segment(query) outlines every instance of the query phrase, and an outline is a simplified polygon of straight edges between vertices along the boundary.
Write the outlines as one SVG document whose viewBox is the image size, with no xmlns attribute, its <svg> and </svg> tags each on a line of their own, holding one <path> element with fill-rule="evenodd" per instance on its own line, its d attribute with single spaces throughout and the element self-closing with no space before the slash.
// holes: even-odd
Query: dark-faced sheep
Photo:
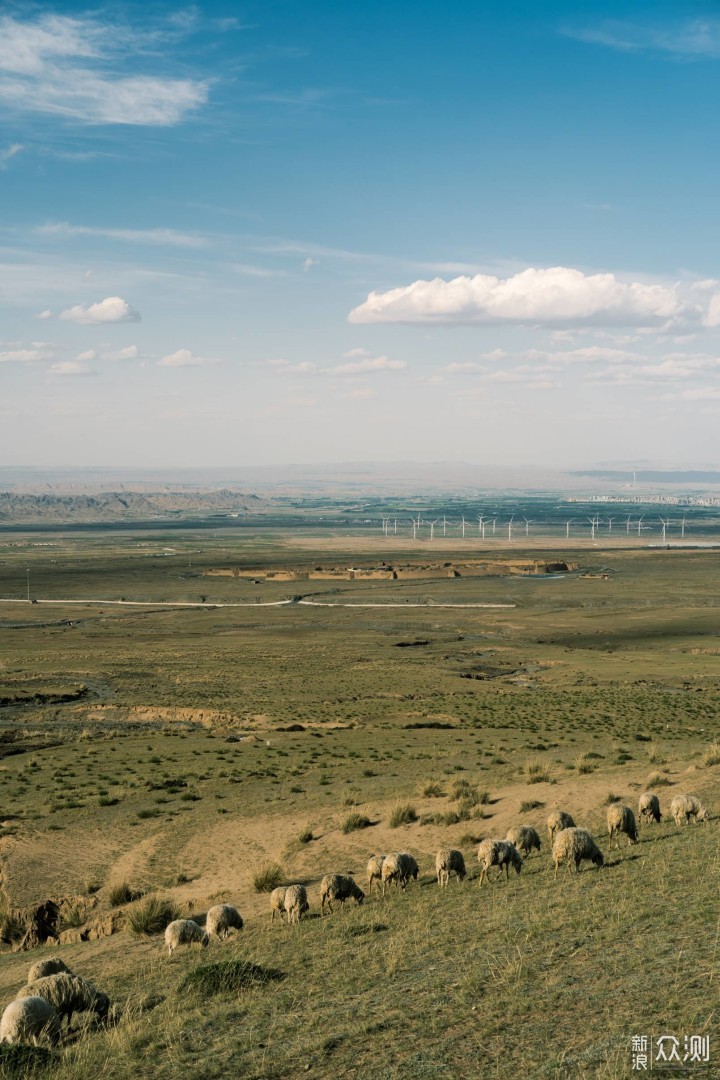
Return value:
<svg viewBox="0 0 720 1080">
<path fill-rule="evenodd" d="M 658 796 L 651 792 L 647 791 L 640 795 L 638 807 L 640 819 L 648 822 L 652 821 L 659 823 L 662 818 Z"/>
<path fill-rule="evenodd" d="M 28 984 L 33 982 L 40 978 L 50 975 L 64 972 L 68 974 L 73 974 L 60 957 L 51 956 L 35 962 L 29 969 L 27 979 Z"/>
<path fill-rule="evenodd" d="M 61 1019 L 66 1019 L 70 1026 L 73 1013 L 91 1011 L 100 1019 L 106 1018 L 110 1007 L 110 1001 L 107 995 L 95 989 L 90 983 L 78 976 L 61 973 L 56 973 L 39 979 L 21 989 L 16 996 L 17 1001 L 27 997 L 42 997 L 51 1004 Z"/>
<path fill-rule="evenodd" d="M 512 843 L 521 854 L 526 858 L 534 849 L 541 851 L 541 844 L 539 836 L 537 832 L 533 827 L 522 825 L 510 828 L 506 836 L 506 840 Z"/>
<path fill-rule="evenodd" d="M 552 846 L 556 834 L 564 829 L 574 827 L 576 823 L 570 814 L 561 810 L 555 810 L 548 816 L 547 825 L 550 843 Z"/>
<path fill-rule="evenodd" d="M 573 862 L 578 873 L 581 861 L 586 860 L 593 862 L 595 866 L 600 867 L 604 865 L 604 857 L 591 834 L 586 829 L 572 827 L 560 831 L 554 840 L 552 851 L 555 868 L 554 878 L 556 878 L 558 869 L 561 862 L 566 862 L 569 870 Z"/>
<path fill-rule="evenodd" d="M 339 901 L 343 910 L 345 901 L 352 898 L 356 900 L 357 904 L 362 904 L 365 894 L 357 885 L 353 878 L 347 875 L 332 874 L 324 876 L 321 882 L 321 914 L 325 915 L 325 905 L 331 913 L 333 910 L 332 901 Z"/>
<path fill-rule="evenodd" d="M 607 823 L 610 842 L 614 839 L 617 847 L 619 847 L 619 835 L 623 832 L 628 838 L 629 843 L 638 843 L 638 834 L 635 816 L 630 808 L 614 802 L 607 810 Z"/>
<path fill-rule="evenodd" d="M 206 917 L 206 930 L 208 934 L 216 934 L 218 938 L 222 940 L 228 937 L 230 929 L 243 930 L 243 920 L 237 909 L 231 905 L 221 904 L 210 908 Z"/>
<path fill-rule="evenodd" d="M 447 847 L 443 847 L 437 852 L 436 859 L 436 873 L 438 882 L 441 887 L 445 887 L 449 884 L 450 874 L 455 873 L 458 882 L 462 881 L 466 876 L 466 870 L 464 857 L 461 851 Z"/>
<path fill-rule="evenodd" d="M 479 884 L 485 880 L 489 881 L 488 872 L 491 866 L 499 866 L 501 876 L 504 867 L 507 881 L 509 877 L 509 866 L 513 866 L 517 874 L 521 872 L 523 860 L 516 848 L 510 841 L 488 839 L 479 844 L 477 856 L 481 869 Z"/>
</svg>

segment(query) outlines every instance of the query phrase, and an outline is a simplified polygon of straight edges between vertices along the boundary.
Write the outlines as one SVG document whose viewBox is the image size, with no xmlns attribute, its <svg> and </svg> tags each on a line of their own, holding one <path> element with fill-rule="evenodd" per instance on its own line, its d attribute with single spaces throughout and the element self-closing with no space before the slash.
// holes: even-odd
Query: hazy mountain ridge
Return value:
<svg viewBox="0 0 720 1080">
<path fill-rule="evenodd" d="M 256 511 L 266 503 L 256 495 L 223 490 L 214 492 L 103 492 L 96 494 L 24 494 L 12 492 L 0 492 L 0 522 L 16 524 L 96 522 L 135 519 L 190 517 L 205 513 L 244 513 Z"/>
</svg>

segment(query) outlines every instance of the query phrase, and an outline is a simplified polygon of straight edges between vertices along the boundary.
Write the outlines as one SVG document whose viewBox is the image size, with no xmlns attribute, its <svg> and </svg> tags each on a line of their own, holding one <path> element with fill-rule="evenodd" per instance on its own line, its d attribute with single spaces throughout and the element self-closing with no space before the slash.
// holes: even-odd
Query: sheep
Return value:
<svg viewBox="0 0 720 1080">
<path fill-rule="evenodd" d="M 276 912 L 279 913 L 281 922 L 282 922 L 285 911 L 284 900 L 285 900 L 286 888 L 284 885 L 273 889 L 270 895 L 271 922 L 274 922 Z"/>
<path fill-rule="evenodd" d="M 350 898 L 354 898 L 358 904 L 362 904 L 365 895 L 351 876 L 335 874 L 324 876 L 321 882 L 321 914 L 324 915 L 326 903 L 331 913 L 333 911 L 332 900 L 339 900 L 344 911 L 344 902 Z"/>
<path fill-rule="evenodd" d="M 165 931 L 164 939 L 168 949 L 168 955 L 172 956 L 173 951 L 180 945 L 195 942 L 200 942 L 203 948 L 209 945 L 209 934 L 193 920 L 187 919 L 179 919 L 172 922 L 168 925 Z"/>
<path fill-rule="evenodd" d="M 458 883 L 466 877 L 466 869 L 463 855 L 459 850 L 443 847 L 437 852 L 436 859 L 436 868 L 437 880 L 441 887 L 449 885 L 450 873 L 455 872 Z"/>
<path fill-rule="evenodd" d="M 230 905 L 223 904 L 212 907 L 207 913 L 205 929 L 208 934 L 215 933 L 221 940 L 228 937 L 230 929 L 243 930 L 243 920 L 236 908 Z"/>
<path fill-rule="evenodd" d="M 299 923 L 302 915 L 309 911 L 306 888 L 299 884 L 289 885 L 285 892 L 284 901 L 284 909 L 288 917 L 288 923 Z"/>
<path fill-rule="evenodd" d="M 0 1043 L 16 1044 L 21 1043 L 30 1043 L 37 1045 L 39 1037 L 46 1036 L 52 1044 L 57 1043 L 60 1034 L 61 1020 L 52 1004 L 42 996 L 29 996 L 19 1000 L 14 1000 L 5 1009 L 0 1020 Z"/>
<path fill-rule="evenodd" d="M 500 868 L 500 877 L 504 866 L 507 880 L 509 879 L 509 865 L 513 865 L 518 875 L 521 871 L 523 860 L 513 843 L 503 840 L 497 840 L 487 839 L 478 846 L 477 857 L 481 867 L 480 882 L 481 885 L 484 879 L 489 880 L 488 871 L 491 866 L 496 865 Z"/>
<path fill-rule="evenodd" d="M 541 847 L 540 839 L 536 830 L 529 826 L 522 825 L 511 828 L 506 835 L 506 840 L 512 843 L 524 857 L 528 856 L 534 848 L 540 851 Z"/>
<path fill-rule="evenodd" d="M 391 882 L 404 891 L 410 878 L 417 880 L 419 869 L 418 865 L 413 856 L 406 852 L 399 852 L 385 857 L 381 870 L 383 895 L 385 895 L 386 886 Z"/>
<path fill-rule="evenodd" d="M 110 1001 L 107 995 L 97 990 L 88 982 L 81 977 L 61 972 L 38 979 L 21 989 L 16 996 L 16 1000 L 32 997 L 42 997 L 53 1006 L 61 1020 L 66 1019 L 70 1027 L 73 1012 L 93 1011 L 101 1020 L 106 1018 L 110 1008 Z"/>
<path fill-rule="evenodd" d="M 648 821 L 654 820 L 658 824 L 661 820 L 662 816 L 658 796 L 651 792 L 645 791 L 639 798 L 639 817 Z"/>
<path fill-rule="evenodd" d="M 570 814 L 561 810 L 555 810 L 549 816 L 547 822 L 547 826 L 550 844 L 553 844 L 556 833 L 568 828 L 575 827 L 575 822 Z"/>
<path fill-rule="evenodd" d="M 604 858 L 593 837 L 586 829 L 571 827 L 560 831 L 555 838 L 552 848 L 552 853 L 555 866 L 555 879 L 560 863 L 566 860 L 569 870 L 571 861 L 574 861 L 578 874 L 580 870 L 580 861 L 585 860 L 592 861 L 596 867 L 604 866 Z"/>
<path fill-rule="evenodd" d="M 371 894 L 373 881 L 377 881 L 379 886 L 382 879 L 382 867 L 387 855 L 373 855 L 368 862 L 367 868 L 368 893 Z"/>
<path fill-rule="evenodd" d="M 670 810 L 675 820 L 676 825 L 688 824 L 690 820 L 699 821 L 707 821 L 709 816 L 707 811 L 699 799 L 693 795 L 686 794 L 675 796 L 671 803 Z"/>
<path fill-rule="evenodd" d="M 631 809 L 627 806 L 616 803 L 609 806 L 607 812 L 607 822 L 610 841 L 614 838 L 617 847 L 619 847 L 619 833 L 625 833 L 628 837 L 629 843 L 638 843 L 638 834 L 635 816 Z"/>
<path fill-rule="evenodd" d="M 60 957 L 53 956 L 38 961 L 30 967 L 27 978 L 27 983 L 30 984 L 38 979 L 46 976 L 63 972 L 67 974 L 73 974 Z"/>
</svg>

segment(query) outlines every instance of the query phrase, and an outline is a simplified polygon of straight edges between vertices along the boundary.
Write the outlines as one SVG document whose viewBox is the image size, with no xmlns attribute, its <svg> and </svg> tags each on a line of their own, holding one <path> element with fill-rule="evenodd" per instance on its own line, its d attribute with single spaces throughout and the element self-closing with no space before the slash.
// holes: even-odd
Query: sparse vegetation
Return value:
<svg viewBox="0 0 720 1080">
<path fill-rule="evenodd" d="M 398 803 L 393 809 L 390 815 L 389 824 L 391 828 L 397 828 L 403 825 L 415 823 L 418 819 L 418 815 L 414 806 L 409 803 Z"/>
<path fill-rule="evenodd" d="M 157 896 L 150 896 L 128 911 L 128 927 L 134 934 L 148 936 L 155 935 L 163 932 L 169 923 L 181 917 L 180 909 L 176 904 L 165 898 Z"/>
<path fill-rule="evenodd" d="M 281 866 L 276 863 L 267 863 L 257 868 L 253 876 L 253 884 L 256 892 L 268 893 L 283 883 L 284 877 L 284 872 Z"/>
<path fill-rule="evenodd" d="M 545 782 L 549 782 L 551 778 L 550 771 L 547 766 L 537 761 L 530 761 L 525 764 L 524 769 L 524 776 L 526 783 L 531 784 Z"/>
</svg>

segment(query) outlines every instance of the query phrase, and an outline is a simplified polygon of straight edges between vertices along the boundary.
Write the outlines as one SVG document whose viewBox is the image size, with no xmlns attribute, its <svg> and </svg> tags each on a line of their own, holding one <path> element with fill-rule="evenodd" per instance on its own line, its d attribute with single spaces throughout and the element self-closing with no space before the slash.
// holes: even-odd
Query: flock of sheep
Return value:
<svg viewBox="0 0 720 1080">
<path fill-rule="evenodd" d="M 108 1020 L 111 1008 L 108 996 L 71 972 L 60 958 L 51 957 L 34 964 L 29 970 L 27 983 L 5 1009 L 0 1020 L 0 1043 L 35 1043 L 42 1034 L 56 1044 L 65 1018 L 69 1027 L 74 1012 L 91 1012 L 100 1020 Z M 583 860 L 602 866 L 605 860 L 590 831 L 577 827 L 570 813 L 557 809 L 550 814 L 547 825 L 556 875 L 561 862 L 579 871 Z M 485 839 L 477 849 L 481 886 L 493 865 L 509 879 L 510 866 L 519 874 L 525 857 L 542 846 L 537 830 L 525 825 L 510 828 L 505 839 Z M 232 929 L 243 929 L 243 920 L 236 907 L 220 903 L 207 912 L 204 928 L 192 919 L 174 920 L 165 929 L 165 943 L 170 957 L 178 946 L 195 942 L 206 948 L 213 933 L 222 941 Z M 419 874 L 419 865 L 411 853 L 372 855 L 367 866 L 368 893 L 376 882 L 384 895 L 389 885 L 404 890 Z M 309 909 L 307 890 L 301 883 L 275 888 L 270 895 L 271 922 L 277 913 L 290 924 L 298 922 Z M 323 877 L 320 888 L 320 915 L 333 911 L 333 902 L 343 903 L 351 898 L 361 905 L 366 895 L 351 875 L 333 874 Z M 635 813 L 627 806 L 614 802 L 606 811 L 609 839 L 619 845 L 619 834 L 625 834 L 631 844 L 639 840 Z M 436 854 L 435 871 L 440 888 L 448 886 L 451 873 L 461 882 L 467 875 L 464 856 L 458 849 L 443 846 Z M 708 819 L 708 812 L 695 795 L 677 795 L 670 804 L 670 812 L 678 826 Z M 661 821 L 659 798 L 653 792 L 644 792 L 639 799 L 639 818 L 649 823 Z"/>
</svg>

